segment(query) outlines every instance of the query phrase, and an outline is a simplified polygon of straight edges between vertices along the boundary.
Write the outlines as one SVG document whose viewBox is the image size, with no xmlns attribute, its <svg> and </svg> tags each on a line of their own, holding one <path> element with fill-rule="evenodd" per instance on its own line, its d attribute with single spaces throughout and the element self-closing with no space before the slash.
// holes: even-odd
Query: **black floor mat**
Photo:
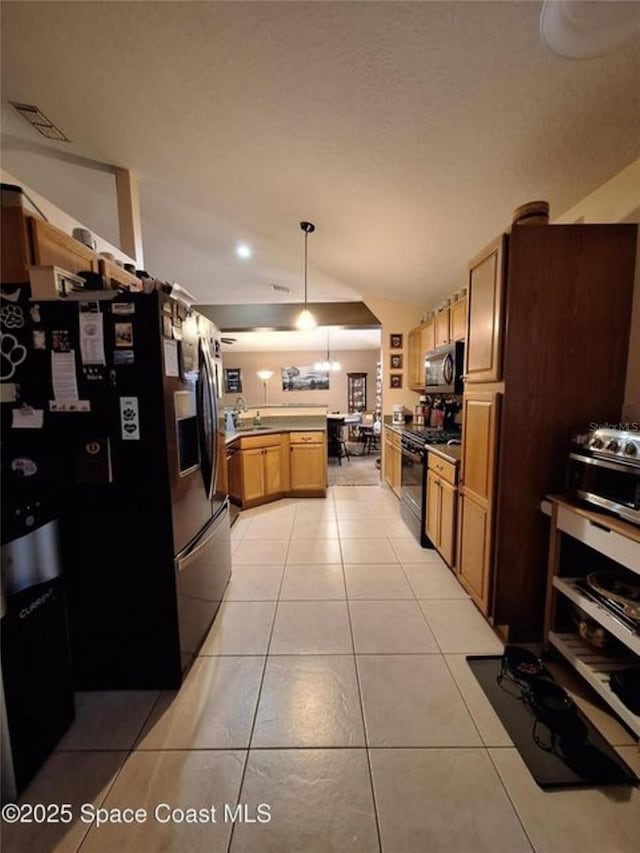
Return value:
<svg viewBox="0 0 640 853">
<path fill-rule="evenodd" d="M 544 724 L 538 723 L 536 729 L 537 739 L 545 745 L 539 746 L 534 737 L 536 718 L 519 696 L 519 688 L 512 681 L 499 683 L 497 678 L 501 670 L 501 656 L 467 656 L 467 661 L 475 676 L 536 782 L 541 788 L 568 787 L 589 787 L 626 784 L 636 784 L 637 780 L 634 774 L 583 714 L 578 710 L 579 717 L 587 725 L 587 738 L 578 744 L 566 746 L 557 743 L 550 749 L 553 743 L 551 732 Z"/>
</svg>

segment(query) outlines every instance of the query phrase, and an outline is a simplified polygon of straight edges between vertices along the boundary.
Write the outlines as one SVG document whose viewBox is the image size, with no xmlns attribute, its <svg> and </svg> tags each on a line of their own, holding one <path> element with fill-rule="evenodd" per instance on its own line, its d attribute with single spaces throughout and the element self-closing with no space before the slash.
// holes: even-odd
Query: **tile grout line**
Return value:
<svg viewBox="0 0 640 853">
<path fill-rule="evenodd" d="M 525 837 L 531 848 L 532 853 L 536 853 L 537 849 L 534 844 L 527 830 L 523 820 L 496 765 L 491 754 L 490 749 L 486 746 L 486 753 L 502 788 L 521 828 Z M 516 747 L 512 746 L 507 748 L 516 749 Z"/>
<path fill-rule="evenodd" d="M 375 820 L 379 851 L 382 853 L 382 842 L 379 817 L 374 785 L 370 752 L 369 748 L 367 728 L 365 718 L 363 698 L 356 652 L 356 647 L 351 616 L 350 603 L 347 593 L 346 576 L 344 568 L 344 561 L 342 558 L 341 563 L 343 580 L 345 591 L 347 616 L 353 651 L 353 662 L 356 678 L 363 730 L 365 751 L 367 763 Z M 343 557 L 342 550 L 342 540 L 339 538 L 339 543 L 341 558 Z"/>
<path fill-rule="evenodd" d="M 125 751 L 126 755 L 114 776 L 112 782 L 106 790 L 104 795 L 98 803 L 98 808 L 103 806 L 114 787 L 131 756 L 137 751 L 135 747 L 158 702 L 163 691 L 159 690 L 155 699 L 151 705 L 134 738 L 131 745 L 128 749 L 124 750 L 68 750 L 68 752 L 117 752 Z M 86 832 L 82 837 L 76 849 L 76 853 L 79 853 L 94 828 L 93 824 L 89 824 Z"/>
<path fill-rule="evenodd" d="M 292 541 L 290 536 L 288 543 L 284 561 L 274 609 L 271 627 L 266 647 L 263 667 L 257 694 L 255 707 L 250 731 L 246 749 L 246 754 L 238 788 L 238 801 L 241 798 L 250 756 L 253 737 L 260 704 L 261 695 L 264 683 L 269 656 L 269 652 L 275 626 L 278 611 L 280 594 L 283 586 L 287 560 L 290 547 Z M 234 833 L 236 824 L 232 823 L 227 849 L 227 853 L 231 853 Z"/>
</svg>

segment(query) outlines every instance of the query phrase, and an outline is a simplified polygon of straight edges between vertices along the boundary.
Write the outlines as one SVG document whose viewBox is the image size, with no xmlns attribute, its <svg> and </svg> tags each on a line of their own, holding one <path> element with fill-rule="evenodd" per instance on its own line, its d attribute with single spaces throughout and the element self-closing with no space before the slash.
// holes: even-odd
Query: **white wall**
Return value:
<svg viewBox="0 0 640 853">
<path fill-rule="evenodd" d="M 578 221 L 589 223 L 612 223 L 623 222 L 640 223 L 640 159 L 638 159 L 600 187 L 553 221 L 559 223 L 570 223 Z M 640 236 L 639 234 L 636 262 L 634 295 L 626 379 L 625 401 L 621 415 L 622 422 L 640 422 Z"/>
<path fill-rule="evenodd" d="M 330 387 L 328 391 L 317 390 L 301 391 L 282 391 L 281 368 L 292 366 L 313 366 L 318 360 L 324 360 L 326 353 L 322 352 L 269 351 L 261 352 L 235 352 L 231 349 L 223 351 L 223 368 L 242 368 L 243 390 L 242 395 L 249 406 L 260 407 L 264 400 L 264 391 L 262 382 L 257 375 L 258 370 L 268 369 L 274 371 L 267 388 L 268 404 L 306 405 L 326 405 L 330 411 L 347 411 L 347 372 L 367 372 L 367 410 L 375 409 L 375 385 L 376 365 L 379 358 L 379 350 L 357 350 L 331 351 L 331 358 L 340 361 L 342 370 L 330 373 Z M 232 407 L 238 397 L 236 393 L 223 395 L 223 405 Z"/>
</svg>

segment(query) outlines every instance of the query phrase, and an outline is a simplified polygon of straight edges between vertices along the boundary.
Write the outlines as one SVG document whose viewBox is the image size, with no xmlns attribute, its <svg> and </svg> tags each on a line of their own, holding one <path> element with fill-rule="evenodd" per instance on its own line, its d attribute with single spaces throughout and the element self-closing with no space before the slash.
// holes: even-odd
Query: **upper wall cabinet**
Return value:
<svg viewBox="0 0 640 853">
<path fill-rule="evenodd" d="M 468 323 L 466 347 L 466 382 L 495 382 L 501 380 L 501 354 L 503 325 L 505 236 L 502 235 L 474 258 L 469 267 L 468 310 Z"/>
<path fill-rule="evenodd" d="M 450 312 L 450 337 L 452 341 L 461 341 L 466 339 L 467 307 L 467 298 L 463 297 L 451 305 Z"/>
<path fill-rule="evenodd" d="M 434 320 L 435 324 L 435 346 L 437 347 L 449 343 L 450 337 L 450 310 L 448 307 L 436 312 Z"/>
</svg>

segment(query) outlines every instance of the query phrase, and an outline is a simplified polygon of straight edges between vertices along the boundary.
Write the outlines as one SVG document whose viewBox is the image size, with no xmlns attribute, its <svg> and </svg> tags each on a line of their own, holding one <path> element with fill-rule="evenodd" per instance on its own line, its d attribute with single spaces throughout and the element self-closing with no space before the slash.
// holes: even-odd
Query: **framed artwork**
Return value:
<svg viewBox="0 0 640 853">
<path fill-rule="evenodd" d="M 317 370 L 311 367 L 295 366 L 281 368 L 282 388 L 283 391 L 329 390 L 329 371 Z"/>
<path fill-rule="evenodd" d="M 390 354 L 390 370 L 401 370 L 403 367 L 403 354 Z"/>
<path fill-rule="evenodd" d="M 390 389 L 402 389 L 402 382 L 403 374 L 390 374 Z"/>
<path fill-rule="evenodd" d="M 390 349 L 394 350 L 403 348 L 403 335 L 397 333 L 393 334 L 393 332 L 390 336 Z"/>
<path fill-rule="evenodd" d="M 224 393 L 242 393 L 243 389 L 242 376 L 242 372 L 241 368 L 224 368 Z"/>
</svg>

